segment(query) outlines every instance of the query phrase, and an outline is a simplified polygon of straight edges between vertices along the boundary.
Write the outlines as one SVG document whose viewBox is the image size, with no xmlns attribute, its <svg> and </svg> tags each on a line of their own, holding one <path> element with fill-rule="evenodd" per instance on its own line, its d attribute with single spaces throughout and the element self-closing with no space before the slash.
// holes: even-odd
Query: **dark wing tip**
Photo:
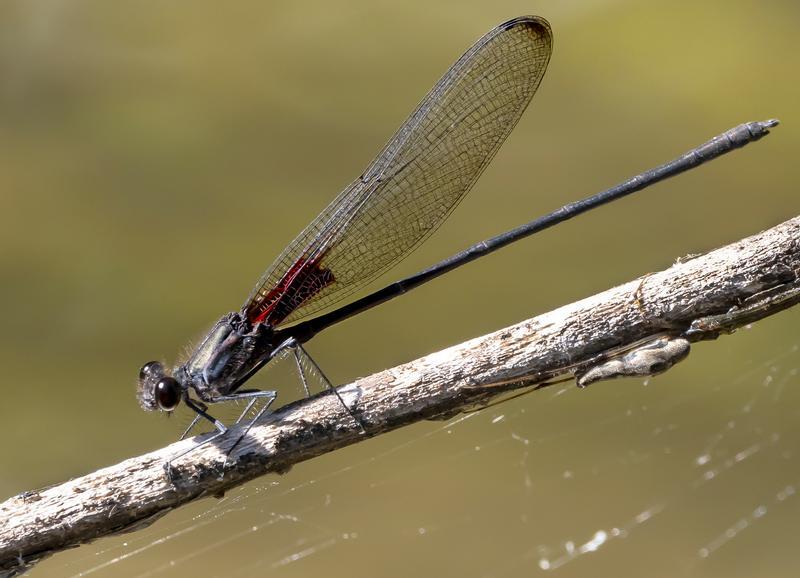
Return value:
<svg viewBox="0 0 800 578">
<path fill-rule="evenodd" d="M 539 30 L 541 31 L 544 36 L 552 37 L 552 29 L 548 21 L 544 18 L 540 16 L 530 15 L 524 15 L 522 16 L 516 17 L 504 22 L 496 27 L 500 30 L 507 30 L 519 26 L 524 26 Z"/>
</svg>

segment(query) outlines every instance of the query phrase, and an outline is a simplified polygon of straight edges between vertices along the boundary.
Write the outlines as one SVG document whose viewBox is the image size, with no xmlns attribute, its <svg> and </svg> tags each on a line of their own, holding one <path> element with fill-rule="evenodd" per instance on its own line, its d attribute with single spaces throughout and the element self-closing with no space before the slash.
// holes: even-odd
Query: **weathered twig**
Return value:
<svg viewBox="0 0 800 578">
<path fill-rule="evenodd" d="M 175 462 L 171 480 L 164 472 L 165 461 L 197 441 L 186 440 L 53 487 L 16 496 L 0 505 L 0 574 L 17 572 L 54 552 L 107 535 L 144 527 L 177 506 L 207 495 L 219 495 L 237 485 L 264 474 L 286 472 L 293 464 L 420 420 L 446 416 L 486 403 L 503 393 L 526 387 L 537 388 L 574 375 L 581 385 L 622 375 L 660 373 L 687 355 L 690 341 L 711 339 L 786 308 L 800 301 L 800 216 L 757 235 L 540 316 L 403 365 L 357 380 L 338 391 L 367 429 L 367 436 L 329 392 L 286 406 L 255 425 L 226 459 L 237 430 Z"/>
</svg>

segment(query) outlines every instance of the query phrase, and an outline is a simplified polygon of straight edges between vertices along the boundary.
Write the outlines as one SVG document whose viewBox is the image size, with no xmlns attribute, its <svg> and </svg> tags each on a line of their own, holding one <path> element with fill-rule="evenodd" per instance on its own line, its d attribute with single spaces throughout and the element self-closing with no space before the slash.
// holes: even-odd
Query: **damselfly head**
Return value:
<svg viewBox="0 0 800 578">
<path fill-rule="evenodd" d="M 142 408 L 147 411 L 159 410 L 169 412 L 173 411 L 180 402 L 182 390 L 180 384 L 175 378 L 165 375 L 164 368 L 160 362 L 152 361 L 145 364 L 140 371 L 137 390 L 137 397 Z"/>
</svg>

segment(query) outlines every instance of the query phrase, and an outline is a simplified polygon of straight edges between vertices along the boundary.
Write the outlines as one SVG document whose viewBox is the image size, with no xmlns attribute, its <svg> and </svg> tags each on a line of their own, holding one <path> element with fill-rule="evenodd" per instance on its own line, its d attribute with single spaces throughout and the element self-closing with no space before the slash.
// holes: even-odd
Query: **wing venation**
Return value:
<svg viewBox="0 0 800 578">
<path fill-rule="evenodd" d="M 521 17 L 497 26 L 477 42 L 442 77 L 359 178 L 349 185 L 280 255 L 262 277 L 243 308 L 249 320 L 277 325 L 292 322 L 320 311 L 356 291 L 404 258 L 443 222 L 473 185 L 518 121 L 538 87 L 548 64 L 552 46 L 552 36 L 548 23 L 539 17 Z M 314 290 L 292 292 L 293 283 L 312 278 L 326 281 L 313 284 Z"/>
</svg>

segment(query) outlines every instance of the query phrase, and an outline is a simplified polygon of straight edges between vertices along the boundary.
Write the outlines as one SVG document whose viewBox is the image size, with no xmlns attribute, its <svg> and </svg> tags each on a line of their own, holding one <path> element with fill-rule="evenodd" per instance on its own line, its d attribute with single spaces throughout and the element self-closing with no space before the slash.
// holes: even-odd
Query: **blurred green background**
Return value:
<svg viewBox="0 0 800 578">
<path fill-rule="evenodd" d="M 466 246 L 662 162 L 741 122 L 777 117 L 784 123 L 761 143 L 498 253 L 318 336 L 308 348 L 334 382 L 342 383 L 530 317 L 766 228 L 798 214 L 800 4 L 792 1 L 643 1 L 345 2 L 204 2 L 6 0 L 0 4 L 0 356 L 2 367 L 0 497 L 64 480 L 172 442 L 181 421 L 141 412 L 134 398 L 137 370 L 148 359 L 174 360 L 222 314 L 239 307 L 262 271 L 283 248 L 363 168 L 447 67 L 482 34 L 506 18 L 531 13 L 549 18 L 556 38 L 550 68 L 532 106 L 468 198 L 427 244 L 377 285 L 419 269 Z M 798 424 L 798 311 L 789 311 L 716 343 L 699 345 L 677 369 L 647 382 L 631 380 L 533 394 L 451 423 L 422 423 L 299 466 L 287 475 L 260 479 L 218 501 L 209 499 L 168 515 L 145 531 L 84 546 L 41 563 L 33 575 L 127 575 L 434 576 L 627 575 L 650 576 L 788 576 L 796 574 L 800 428 Z M 282 401 L 298 396 L 299 386 L 280 380 Z M 255 385 L 271 387 L 269 375 L 255 378 Z"/>
</svg>

